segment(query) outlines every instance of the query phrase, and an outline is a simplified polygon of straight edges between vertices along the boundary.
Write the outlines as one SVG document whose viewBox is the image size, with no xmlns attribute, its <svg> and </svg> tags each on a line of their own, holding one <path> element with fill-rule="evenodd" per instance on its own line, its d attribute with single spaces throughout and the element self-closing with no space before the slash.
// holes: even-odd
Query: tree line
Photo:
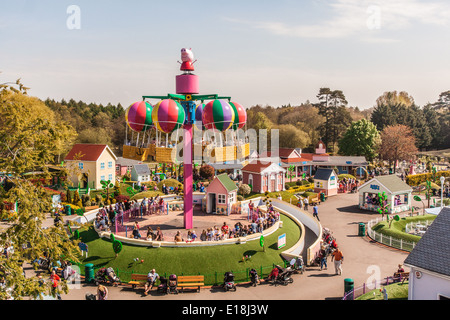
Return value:
<svg viewBox="0 0 450 320">
<path fill-rule="evenodd" d="M 83 143 L 106 144 L 118 155 L 122 154 L 122 149 L 125 138 L 125 109 L 121 104 L 113 105 L 109 103 L 105 106 L 101 104 L 92 103 L 88 103 L 71 99 L 67 101 L 63 99 L 60 102 L 53 99 L 46 99 L 44 102 L 46 106 L 52 110 L 58 121 L 63 122 L 71 126 L 76 131 L 76 137 L 73 143 Z M 71 146 L 67 146 L 66 153 L 70 150 Z"/>
<path fill-rule="evenodd" d="M 418 150 L 433 150 L 450 148 L 450 91 L 441 93 L 436 102 L 427 104 L 421 107 L 416 104 L 412 96 L 405 92 L 392 91 L 383 93 L 377 100 L 374 107 L 362 111 L 357 107 L 350 107 L 343 91 L 326 88 L 321 88 L 316 96 L 317 102 L 308 101 L 297 106 L 286 105 L 275 108 L 271 106 L 264 107 L 257 105 L 248 109 L 248 127 L 256 129 L 279 129 L 280 147 L 301 148 L 306 152 L 314 152 L 314 146 L 321 139 L 327 146 L 327 151 L 334 154 L 353 155 L 363 155 L 370 159 L 375 158 L 378 154 L 381 140 L 377 142 L 383 130 L 389 127 L 400 125 L 406 126 L 401 132 L 411 132 L 414 139 L 413 146 Z M 370 143 L 356 143 L 360 140 L 375 140 Z"/>
</svg>

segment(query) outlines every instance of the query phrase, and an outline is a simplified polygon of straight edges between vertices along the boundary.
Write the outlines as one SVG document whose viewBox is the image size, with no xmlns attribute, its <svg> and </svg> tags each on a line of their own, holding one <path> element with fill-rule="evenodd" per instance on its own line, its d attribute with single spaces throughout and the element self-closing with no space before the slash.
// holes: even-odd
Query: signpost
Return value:
<svg viewBox="0 0 450 320">
<path fill-rule="evenodd" d="M 286 246 L 286 234 L 283 234 L 278 237 L 278 249 L 280 249 Z"/>
</svg>

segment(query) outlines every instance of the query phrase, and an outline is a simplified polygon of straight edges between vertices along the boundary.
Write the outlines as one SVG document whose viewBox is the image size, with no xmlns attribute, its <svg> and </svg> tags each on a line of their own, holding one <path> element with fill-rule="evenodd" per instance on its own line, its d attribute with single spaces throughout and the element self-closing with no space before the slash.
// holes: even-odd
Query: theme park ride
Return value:
<svg viewBox="0 0 450 320">
<path fill-rule="evenodd" d="M 142 100 L 131 105 L 126 112 L 127 131 L 125 144 L 123 148 L 123 157 L 140 161 L 170 164 L 182 163 L 184 174 L 184 228 L 190 230 L 193 226 L 193 163 L 226 164 L 237 162 L 244 163 L 250 152 L 247 138 L 243 129 L 246 125 L 247 119 L 246 110 L 239 104 L 231 101 L 231 97 L 222 97 L 216 94 L 199 95 L 199 79 L 197 75 L 193 74 L 195 61 L 191 50 L 183 48 L 181 52 L 181 65 L 180 70 L 184 72 L 176 77 L 176 94 L 168 94 L 164 96 L 143 96 Z M 159 100 L 155 105 L 150 104 L 146 99 L 155 99 Z M 179 154 L 182 149 L 182 158 Z M 182 143 L 178 142 L 182 137 Z"/>
</svg>

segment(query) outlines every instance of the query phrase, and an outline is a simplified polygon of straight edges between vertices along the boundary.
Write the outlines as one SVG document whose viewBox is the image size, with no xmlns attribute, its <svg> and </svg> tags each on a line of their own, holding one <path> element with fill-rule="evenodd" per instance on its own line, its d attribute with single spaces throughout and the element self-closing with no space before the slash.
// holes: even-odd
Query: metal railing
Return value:
<svg viewBox="0 0 450 320">
<path fill-rule="evenodd" d="M 383 279 L 369 284 L 364 283 L 364 284 L 358 287 L 352 289 L 347 292 L 345 292 L 343 297 L 342 300 L 354 300 L 363 295 L 369 292 L 374 290 L 379 289 L 383 286 L 385 286 L 402 281 L 402 277 L 387 277 Z M 404 283 L 407 284 L 407 282 Z"/>
</svg>

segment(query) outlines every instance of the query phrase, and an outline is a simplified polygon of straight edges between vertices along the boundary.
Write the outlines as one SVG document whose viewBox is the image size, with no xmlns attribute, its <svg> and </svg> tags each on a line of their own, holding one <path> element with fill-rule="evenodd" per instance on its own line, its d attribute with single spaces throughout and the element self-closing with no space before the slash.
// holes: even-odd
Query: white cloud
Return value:
<svg viewBox="0 0 450 320">
<path fill-rule="evenodd" d="M 313 24 L 305 24 L 293 25 L 285 22 L 273 21 L 243 21 L 228 18 L 225 20 L 236 23 L 247 24 L 257 29 L 265 30 L 273 34 L 287 36 L 305 38 L 343 38 L 353 36 L 374 36 L 369 32 L 384 31 L 402 30 L 417 24 L 432 25 L 446 27 L 450 26 L 450 3 L 442 1 L 396 0 L 361 1 L 359 0 L 335 0 L 327 4 L 332 10 L 333 13 L 331 17 L 326 17 L 321 21 L 316 22 Z M 391 42 L 396 40 L 380 38 L 379 42 Z M 375 37 L 371 37 L 368 41 L 376 41 Z"/>
</svg>

